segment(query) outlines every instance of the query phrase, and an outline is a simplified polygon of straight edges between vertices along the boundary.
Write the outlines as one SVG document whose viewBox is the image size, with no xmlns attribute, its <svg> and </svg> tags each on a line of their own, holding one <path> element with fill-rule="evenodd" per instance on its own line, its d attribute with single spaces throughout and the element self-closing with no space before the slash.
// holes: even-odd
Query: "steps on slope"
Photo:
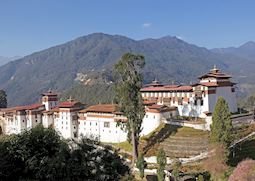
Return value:
<svg viewBox="0 0 255 181">
<path fill-rule="evenodd" d="M 153 141 L 154 145 L 150 147 L 150 149 L 146 152 L 150 154 L 155 154 L 160 147 L 161 147 L 165 150 L 166 154 L 166 156 L 173 158 L 185 158 L 198 155 L 202 153 L 203 152 L 207 151 L 208 147 L 208 137 L 209 133 L 205 131 L 193 129 L 194 128 L 182 127 L 178 127 L 171 125 L 165 125 L 163 129 L 162 129 L 156 134 L 154 134 L 154 137 L 148 138 L 147 137 L 148 143 L 151 138 Z M 175 130 L 170 132 L 166 130 L 170 129 L 168 130 Z M 170 133 L 168 134 L 163 134 L 165 133 Z M 151 156 L 153 155 L 149 155 L 147 156 Z M 157 137 L 157 139 L 154 138 Z M 160 135 L 162 136 L 157 136 Z"/>
</svg>

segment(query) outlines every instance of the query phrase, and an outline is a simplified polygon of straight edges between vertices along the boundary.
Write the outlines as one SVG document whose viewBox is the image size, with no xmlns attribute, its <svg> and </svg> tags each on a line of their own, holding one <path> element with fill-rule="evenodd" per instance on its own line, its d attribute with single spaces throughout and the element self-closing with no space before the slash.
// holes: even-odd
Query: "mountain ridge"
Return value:
<svg viewBox="0 0 255 181">
<path fill-rule="evenodd" d="M 181 84 L 185 84 L 196 81 L 198 76 L 209 71 L 215 64 L 223 70 L 236 75 L 243 71 L 246 74 L 247 67 L 242 66 L 249 63 L 249 61 L 236 56 L 217 53 L 211 51 L 203 47 L 199 47 L 181 40 L 176 37 L 168 36 L 156 39 L 150 39 L 136 40 L 120 35 L 110 35 L 102 33 L 94 33 L 74 39 L 63 44 L 51 47 L 24 57 L 0 67 L 0 88 L 7 91 L 9 105 L 15 105 L 31 103 L 39 100 L 39 94 L 50 89 L 65 94 L 77 86 L 84 90 L 84 96 L 92 96 L 101 86 L 110 91 L 112 85 L 106 83 L 113 82 L 112 73 L 114 64 L 119 60 L 124 53 L 129 52 L 142 54 L 145 56 L 146 64 L 144 71 L 144 83 L 147 83 L 154 79 L 155 77 L 165 83 L 174 81 Z M 106 99 L 113 96 L 111 95 L 105 95 Z M 99 100 L 94 100 L 91 104 L 96 102 Z M 85 100 L 89 102 L 89 97 Z"/>
</svg>

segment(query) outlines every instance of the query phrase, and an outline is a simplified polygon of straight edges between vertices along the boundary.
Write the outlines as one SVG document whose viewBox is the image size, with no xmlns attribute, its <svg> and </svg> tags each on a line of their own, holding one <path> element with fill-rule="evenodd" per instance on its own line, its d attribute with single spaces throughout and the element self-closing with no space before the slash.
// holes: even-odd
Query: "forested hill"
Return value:
<svg viewBox="0 0 255 181">
<path fill-rule="evenodd" d="M 77 97 L 79 91 L 80 97 L 89 104 L 98 102 L 101 100 L 106 101 L 110 101 L 111 97 L 112 78 L 111 74 L 114 64 L 118 61 L 122 54 L 127 52 L 138 53 L 145 55 L 146 62 L 146 66 L 144 70 L 144 78 L 145 84 L 155 78 L 164 82 L 169 82 L 188 83 L 196 81 L 198 76 L 206 72 L 213 67 L 214 64 L 228 73 L 232 74 L 237 77 L 236 81 L 243 80 L 243 76 L 247 77 L 247 82 L 253 83 L 251 78 L 254 74 L 249 65 L 249 61 L 238 56 L 213 52 L 205 48 L 199 47 L 185 42 L 175 37 L 168 36 L 157 39 L 146 39 L 137 41 L 123 36 L 115 35 L 109 35 L 101 33 L 96 33 L 81 37 L 67 43 L 34 53 L 18 60 L 10 62 L 0 68 L 0 89 L 6 90 L 8 97 L 9 106 L 23 104 L 38 101 L 42 92 L 50 89 L 62 93 L 66 96 L 73 94 Z"/>
</svg>

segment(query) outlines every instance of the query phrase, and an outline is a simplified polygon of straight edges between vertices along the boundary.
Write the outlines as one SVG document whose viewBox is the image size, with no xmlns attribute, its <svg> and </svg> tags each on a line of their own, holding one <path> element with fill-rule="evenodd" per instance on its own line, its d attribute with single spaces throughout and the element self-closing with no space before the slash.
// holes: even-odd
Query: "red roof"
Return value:
<svg viewBox="0 0 255 181">
<path fill-rule="evenodd" d="M 97 104 L 99 105 L 94 105 L 80 111 L 81 112 L 85 113 L 88 112 L 92 112 L 107 113 L 117 113 L 118 109 L 118 106 L 115 104 Z"/>
<path fill-rule="evenodd" d="M 147 110 L 154 110 L 154 112 L 160 112 L 158 113 L 163 112 L 168 112 L 173 111 L 177 109 L 177 107 L 169 107 L 165 105 L 159 105 L 155 104 L 150 106 L 149 107 L 148 105 Z"/>
<path fill-rule="evenodd" d="M 185 91 L 192 91 L 192 86 L 188 86 L 174 85 L 164 85 L 166 86 L 156 87 L 145 87 L 140 90 L 142 92 L 159 92 L 174 91 L 180 92 Z"/>
<path fill-rule="evenodd" d="M 227 82 L 204 82 L 195 84 L 192 86 L 200 85 L 208 87 L 213 87 L 228 86 L 232 86 L 236 84 L 237 83 L 229 82 L 231 81 Z"/>
<path fill-rule="evenodd" d="M 210 77 L 218 78 L 222 78 L 226 79 L 231 78 L 231 75 L 226 74 L 221 72 L 218 70 L 214 71 L 216 70 L 212 70 L 212 71 L 206 74 L 199 77 L 199 79 Z"/>
<path fill-rule="evenodd" d="M 66 102 L 61 102 L 58 107 L 61 108 L 70 108 L 77 107 L 83 105 L 79 102 L 75 101 L 64 101 Z"/>
<path fill-rule="evenodd" d="M 32 110 L 37 109 L 44 106 L 44 105 L 40 103 L 36 103 L 36 104 L 27 105 L 23 106 L 19 106 L 8 108 L 2 109 L 2 111 L 8 112 L 13 111 L 17 111 L 28 110 Z"/>
</svg>

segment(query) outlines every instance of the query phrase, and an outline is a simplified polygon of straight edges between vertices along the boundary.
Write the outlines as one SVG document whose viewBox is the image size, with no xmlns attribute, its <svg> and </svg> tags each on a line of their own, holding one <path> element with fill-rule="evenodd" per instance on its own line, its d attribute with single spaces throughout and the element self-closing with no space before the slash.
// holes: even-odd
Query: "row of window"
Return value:
<svg viewBox="0 0 255 181">
<path fill-rule="evenodd" d="M 110 126 L 110 122 L 104 122 L 104 127 L 109 128 Z M 86 125 L 86 122 L 84 120 L 83 124 Z M 92 122 L 88 123 L 91 125 L 89 126 L 92 126 Z M 96 127 L 98 125 L 96 121 L 95 124 Z M 81 122 L 78 123 L 81 124 Z"/>
</svg>

